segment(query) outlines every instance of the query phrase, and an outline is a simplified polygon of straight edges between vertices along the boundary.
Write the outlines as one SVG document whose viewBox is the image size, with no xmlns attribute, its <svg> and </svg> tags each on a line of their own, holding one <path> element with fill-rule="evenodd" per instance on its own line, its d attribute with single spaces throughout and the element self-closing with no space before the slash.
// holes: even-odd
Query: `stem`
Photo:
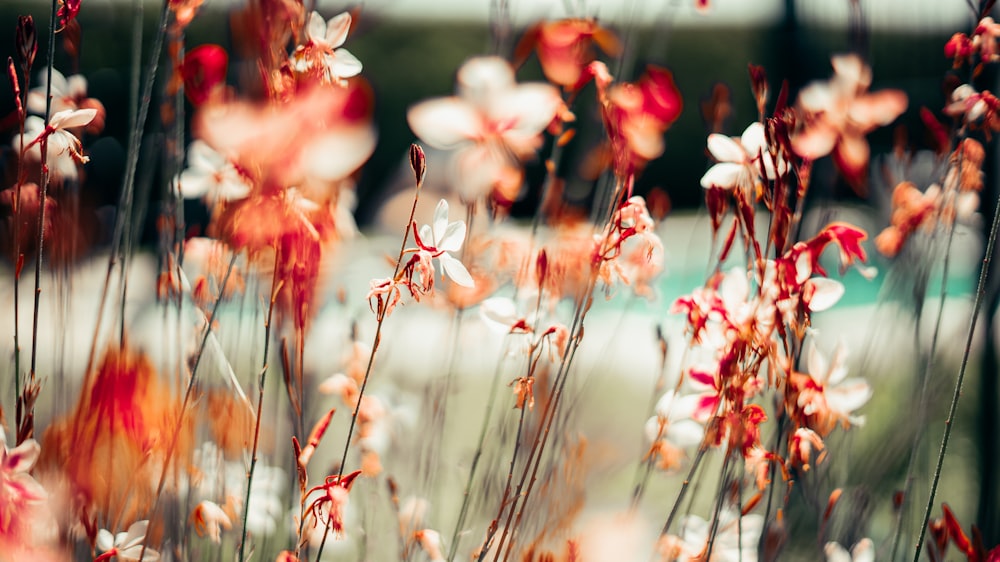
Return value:
<svg viewBox="0 0 1000 562">
<path fill-rule="evenodd" d="M 970 321 L 965 347 L 948 414 L 928 498 L 914 553 L 913 562 L 919 562 L 920 555 L 941 474 L 945 455 L 959 401 L 973 341 L 976 326 L 985 296 L 987 280 L 1000 224 L 1000 197 L 994 209 L 993 219 L 980 273 L 972 315 Z"/>
<path fill-rule="evenodd" d="M 191 372 L 173 433 L 166 453 L 149 519 L 149 527 L 153 528 L 162 492 L 166 479 L 170 460 L 177 445 L 185 414 L 190 401 L 200 363 L 212 332 L 212 328 L 227 284 L 238 256 L 234 251 L 221 283 L 219 292 L 205 326 L 205 332 L 191 368 Z M 139 558 L 142 561 L 147 545 L 147 539 L 144 537 Z"/>
<path fill-rule="evenodd" d="M 338 482 L 343 476 L 350 447 L 351 441 L 364 395 L 373 367 L 375 358 L 381 339 L 381 333 L 386 316 L 384 308 L 378 314 L 376 331 L 374 337 L 371 351 L 350 423 L 338 471 Z M 413 222 L 421 188 L 423 184 L 423 174 L 418 172 L 415 192 L 409 218 L 406 224 L 399 254 L 395 264 L 392 279 L 395 280 L 398 274 L 405 255 L 410 229 Z M 315 560 L 320 560 L 329 530 L 329 525 L 327 525 Z"/>
<path fill-rule="evenodd" d="M 936 356 L 945 303 L 947 295 L 948 277 L 950 266 L 950 251 L 955 230 L 953 226 L 949 232 L 944 256 L 941 286 L 940 299 L 928 357 L 924 366 L 916 416 L 917 420 L 923 420 L 926 416 L 929 405 L 928 389 L 931 372 Z M 910 448 L 903 493 L 895 528 L 891 559 L 895 560 L 901 540 L 902 532 L 902 526 L 907 503 L 912 490 L 918 447 L 923 436 L 923 424 L 918 423 L 914 433 L 913 440 Z"/>
<path fill-rule="evenodd" d="M 247 487 L 243 509 L 243 527 L 238 558 L 240 562 L 245 561 L 245 549 L 248 535 L 247 522 L 250 509 L 250 500 L 253 477 L 258 458 L 258 449 L 261 424 L 265 378 L 268 367 L 268 358 L 271 336 L 272 317 L 278 292 L 281 286 L 277 278 L 278 269 L 276 265 L 273 271 L 270 297 L 265 326 L 263 354 L 262 366 L 259 376 L 258 402 L 256 411 L 255 428 L 250 466 L 247 475 Z M 277 261 L 277 248 L 275 262 Z"/>
</svg>

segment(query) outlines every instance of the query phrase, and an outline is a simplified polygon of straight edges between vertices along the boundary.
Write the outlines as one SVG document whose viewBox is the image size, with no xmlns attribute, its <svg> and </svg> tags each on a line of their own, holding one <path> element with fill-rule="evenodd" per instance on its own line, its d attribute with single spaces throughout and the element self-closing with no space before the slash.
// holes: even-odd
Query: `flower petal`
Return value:
<svg viewBox="0 0 1000 562">
<path fill-rule="evenodd" d="M 433 147 L 441 149 L 452 149 L 467 141 L 474 139 L 482 135 L 484 127 L 481 115 L 473 106 L 457 97 L 449 97 L 425 101 L 414 106 L 408 111 L 407 119 L 412 130 L 422 140 Z"/>
<path fill-rule="evenodd" d="M 28 439 L 9 451 L 2 468 L 8 472 L 21 473 L 29 471 L 38 459 L 40 452 L 40 445 L 33 439 Z"/>
<path fill-rule="evenodd" d="M 464 265 L 457 259 L 446 253 L 442 253 L 438 258 L 441 264 L 443 273 L 454 282 L 459 285 L 470 288 L 475 286 L 474 281 Z"/>
<path fill-rule="evenodd" d="M 363 68 L 362 62 L 346 49 L 341 48 L 336 50 L 333 55 L 326 58 L 327 69 L 339 78 L 349 78 L 360 74 Z"/>
<path fill-rule="evenodd" d="M 326 25 L 325 34 L 325 38 L 326 42 L 330 47 L 335 48 L 340 46 L 345 42 L 352 23 L 352 18 L 350 12 L 344 12 L 330 19 Z"/>
<path fill-rule="evenodd" d="M 714 165 L 705 173 L 701 179 L 701 186 L 706 189 L 714 188 L 727 189 L 732 189 L 738 184 L 741 176 L 745 169 L 744 165 L 728 162 L 721 162 Z"/>
<path fill-rule="evenodd" d="M 845 292 L 845 288 L 843 284 L 838 281 L 832 279 L 817 277 L 807 281 L 813 288 L 813 292 L 808 304 L 810 310 L 814 312 L 827 310 L 838 302 Z"/>
<path fill-rule="evenodd" d="M 455 221 L 448 224 L 446 229 L 443 235 L 436 245 L 437 249 L 451 252 L 456 252 L 460 250 L 465 239 L 466 233 L 466 225 L 464 221 Z"/>
<path fill-rule="evenodd" d="M 436 247 L 440 248 L 439 244 L 443 237 L 448 226 L 449 212 L 449 206 L 446 199 L 441 199 L 436 206 L 431 225 L 432 233 L 431 243 Z"/>
<path fill-rule="evenodd" d="M 713 133 L 707 138 L 707 146 L 712 155 L 720 162 L 744 163 L 747 159 L 747 153 L 741 144 L 737 143 L 733 138 L 723 134 Z"/>
<path fill-rule="evenodd" d="M 747 154 L 753 159 L 757 158 L 760 153 L 767 154 L 767 141 L 764 126 L 759 122 L 754 122 L 747 127 L 741 137 L 740 143 Z"/>
<path fill-rule="evenodd" d="M 317 11 L 313 11 L 310 15 L 306 28 L 306 35 L 308 39 L 314 42 L 325 42 L 326 23 L 322 16 Z"/>
<path fill-rule="evenodd" d="M 499 57 L 474 57 L 468 61 L 458 70 L 457 78 L 459 95 L 464 99 L 484 111 L 500 96 L 515 85 L 514 71 L 507 61 Z"/>
<path fill-rule="evenodd" d="M 89 108 L 91 109 L 69 110 L 61 111 L 53 115 L 50 120 L 50 126 L 56 129 L 64 129 L 87 125 L 94 119 L 97 113 L 97 109 Z"/>
</svg>

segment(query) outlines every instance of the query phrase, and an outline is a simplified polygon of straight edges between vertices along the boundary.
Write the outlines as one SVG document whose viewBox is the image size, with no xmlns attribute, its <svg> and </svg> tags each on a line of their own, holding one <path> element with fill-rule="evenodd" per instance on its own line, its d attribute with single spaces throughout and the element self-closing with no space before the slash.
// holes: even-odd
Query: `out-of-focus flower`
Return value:
<svg viewBox="0 0 1000 562">
<path fill-rule="evenodd" d="M 418 543 L 427 556 L 430 562 L 443 562 L 445 559 L 442 550 L 442 542 L 439 532 L 432 529 L 425 529 L 414 532 L 413 537 Z"/>
<path fill-rule="evenodd" d="M 666 392 L 658 401 L 655 408 L 656 415 L 648 419 L 645 425 L 645 434 L 651 445 L 646 458 L 655 458 L 657 469 L 671 471 L 679 468 L 685 455 L 684 449 L 698 445 L 704 437 L 704 426 L 692 419 L 700 396 L 693 395 L 679 396 L 672 390 Z"/>
<path fill-rule="evenodd" d="M 804 123 L 803 128 L 791 137 L 792 148 L 799 156 L 811 160 L 833 153 L 835 163 L 848 181 L 859 191 L 863 184 L 871 150 L 865 136 L 877 127 L 887 125 L 905 111 L 908 103 L 906 94 L 900 90 L 887 89 L 872 93 L 867 92 L 872 80 L 871 70 L 859 56 L 851 54 L 832 57 L 834 75 L 829 81 L 810 84 L 800 92 L 798 100 Z"/>
<path fill-rule="evenodd" d="M 181 194 L 186 198 L 206 198 L 213 202 L 220 200 L 225 201 L 245 198 L 252 189 L 246 176 L 241 173 L 233 163 L 215 151 L 205 141 L 195 140 L 188 146 L 188 167 L 180 174 L 178 186 Z"/>
<path fill-rule="evenodd" d="M 547 84 L 535 83 L 517 84 L 510 63 L 498 57 L 481 57 L 468 60 L 458 71 L 458 96 L 429 100 L 413 106 L 408 113 L 410 128 L 428 145 L 441 149 L 460 149 L 453 157 L 457 185 L 463 198 L 472 201 L 488 195 L 502 182 L 509 180 L 512 173 L 517 178 L 516 185 L 520 186 L 520 162 L 533 156 L 542 143 L 541 134 L 552 121 L 563 106 L 558 90 Z"/>
<path fill-rule="evenodd" d="M 221 46 L 213 44 L 204 44 L 190 50 L 186 53 L 182 62 L 178 65 L 177 72 L 184 85 L 184 92 L 189 101 L 196 107 L 213 100 L 221 100 L 225 91 L 225 84 L 228 67 L 228 54 Z"/>
<path fill-rule="evenodd" d="M 449 207 L 446 200 L 442 198 L 436 207 L 432 224 L 422 226 L 418 232 L 414 230 L 417 245 L 432 257 L 438 259 L 442 269 L 442 274 L 448 277 L 457 284 L 468 287 L 474 286 L 474 281 L 464 265 L 457 259 L 448 253 L 460 251 L 465 238 L 466 230 L 465 222 L 460 220 L 449 222 Z"/>
<path fill-rule="evenodd" d="M 306 41 L 303 45 L 298 46 L 291 56 L 290 63 L 293 70 L 300 73 L 306 73 L 315 69 L 320 72 L 325 82 L 335 84 L 342 84 L 345 79 L 355 76 L 361 72 L 362 64 L 357 58 L 344 48 L 339 48 L 345 42 L 353 20 L 349 12 L 341 13 L 326 22 L 318 12 L 312 11 L 305 29 Z"/>
<path fill-rule="evenodd" d="M 707 189 L 714 187 L 725 189 L 731 189 L 737 187 L 750 191 L 760 181 L 762 166 L 767 179 L 774 180 L 780 174 L 784 174 L 788 167 L 779 155 L 777 167 L 769 151 L 764 128 L 761 123 L 755 122 L 748 126 L 739 138 L 718 134 L 711 134 L 708 138 L 708 149 L 718 162 L 707 171 L 701 179 L 701 186 Z"/>
<path fill-rule="evenodd" d="M 221 530 L 224 528 L 228 530 L 232 528 L 232 523 L 229 517 L 221 507 L 217 504 L 208 500 L 204 500 L 196 506 L 191 515 L 190 519 L 198 536 L 203 536 L 208 535 L 211 541 L 217 544 L 221 542 Z"/>
<path fill-rule="evenodd" d="M 842 342 L 837 346 L 830 361 L 813 345 L 810 349 L 808 357 L 809 375 L 804 377 L 800 376 L 792 377 L 791 382 L 797 391 L 796 405 L 806 417 L 809 427 L 823 437 L 827 436 L 838 423 L 846 427 L 853 425 L 857 426 L 864 424 L 864 416 L 855 415 L 854 411 L 866 404 L 872 396 L 872 388 L 863 378 L 847 378 L 846 348 Z"/>
<path fill-rule="evenodd" d="M 155 562 L 160 559 L 160 555 L 157 551 L 147 547 L 144 549 L 145 538 L 148 526 L 148 520 L 143 520 L 132 524 L 126 532 L 114 534 L 102 528 L 98 533 L 95 546 L 103 553 L 95 560 L 106 560 L 114 557 L 124 562 Z"/>
<path fill-rule="evenodd" d="M 646 162 L 660 156 L 664 150 L 663 134 L 679 116 L 683 106 L 683 100 L 669 70 L 651 65 L 647 67 L 646 72 L 637 82 L 616 84 L 603 93 L 606 83 L 599 76 L 608 74 L 602 63 L 593 63 L 592 67 L 597 66 L 599 98 L 602 104 L 604 120 L 609 133 L 611 154 L 614 170 L 621 177 L 625 177 L 642 168 Z"/>
<path fill-rule="evenodd" d="M 16 538 L 17 532 L 23 525 L 17 518 L 26 514 L 28 505 L 44 501 L 47 497 L 46 491 L 29 473 L 40 455 L 40 445 L 33 439 L 28 439 L 12 449 L 8 449 L 5 431 L 0 426 L 0 539 Z"/>
<path fill-rule="evenodd" d="M 661 538 L 658 548 L 663 559 L 678 562 L 755 562 L 758 558 L 758 542 L 764 527 L 764 517 L 755 513 L 740 517 L 739 512 L 727 507 L 720 513 L 711 553 L 706 552 L 713 524 L 696 515 L 688 515 L 682 521 L 679 536 L 666 535 Z"/>
<path fill-rule="evenodd" d="M 825 544 L 824 551 L 827 562 L 874 562 L 875 558 L 875 551 L 873 543 L 870 538 L 864 538 L 856 543 L 849 553 L 846 549 L 836 542 L 829 542 Z"/>
<path fill-rule="evenodd" d="M 574 89 L 580 86 L 583 69 L 595 59 L 593 44 L 609 55 L 616 56 L 621 48 L 617 38 L 612 32 L 603 28 L 593 19 L 571 18 L 561 20 L 538 23 L 527 30 L 517 48 L 518 59 L 525 57 L 531 49 L 535 49 L 544 74 L 549 81 L 568 89 Z"/>
<path fill-rule="evenodd" d="M 87 124 L 89 133 L 99 133 L 103 128 L 105 116 L 105 109 L 102 103 L 96 99 L 87 97 L 88 82 L 83 75 L 78 74 L 67 77 L 53 68 L 51 92 L 52 99 L 51 112 L 54 114 L 65 110 L 92 109 L 96 112 L 93 120 Z M 38 78 L 38 86 L 29 91 L 27 102 L 27 109 L 35 114 L 44 115 L 46 110 L 46 94 L 48 82 L 47 72 L 41 72 Z"/>
<path fill-rule="evenodd" d="M 370 123 L 371 93 L 365 85 L 353 83 L 346 88 L 313 87 L 296 93 L 286 101 L 261 104 L 239 101 L 205 105 L 197 114 L 193 127 L 196 135 L 233 162 L 239 169 L 252 173 L 261 185 L 291 186 L 301 184 L 306 178 L 330 182 L 344 178 L 356 170 L 373 153 L 375 142 L 375 135 Z"/>
</svg>

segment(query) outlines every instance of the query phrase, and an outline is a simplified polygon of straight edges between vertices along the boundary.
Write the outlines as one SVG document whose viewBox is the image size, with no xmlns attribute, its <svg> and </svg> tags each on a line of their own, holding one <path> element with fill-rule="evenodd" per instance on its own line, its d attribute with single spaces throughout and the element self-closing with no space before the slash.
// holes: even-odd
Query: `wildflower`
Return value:
<svg viewBox="0 0 1000 562">
<path fill-rule="evenodd" d="M 155 550 L 144 546 L 148 525 L 147 519 L 132 524 L 127 531 L 113 535 L 109 531 L 102 529 L 97 533 L 96 546 L 102 553 L 95 561 L 102 561 L 115 557 L 124 562 L 154 562 L 160 560 L 160 554 Z"/>
<path fill-rule="evenodd" d="M 643 76 L 636 83 L 621 83 L 609 88 L 601 99 L 603 115 L 609 134 L 614 169 L 617 175 L 625 177 L 644 166 L 646 162 L 660 156 L 664 150 L 663 134 L 679 116 L 683 107 L 683 100 L 669 70 L 650 65 Z M 602 84 L 598 81 L 599 97 Z"/>
<path fill-rule="evenodd" d="M 221 542 L 221 529 L 224 528 L 228 530 L 232 528 L 232 523 L 229 517 L 221 507 L 213 502 L 205 500 L 199 503 L 192 512 L 190 519 L 198 536 L 203 536 L 208 535 L 211 541 L 217 544 Z"/>
<path fill-rule="evenodd" d="M 467 287 L 474 287 L 474 280 L 460 261 L 449 254 L 460 250 L 465 238 L 466 230 L 465 222 L 460 220 L 449 222 L 449 207 L 446 200 L 442 199 L 436 207 L 432 224 L 422 226 L 418 232 L 414 228 L 414 234 L 417 244 L 421 250 L 428 253 L 430 257 L 437 258 L 442 268 L 442 273 L 458 284 Z"/>
<path fill-rule="evenodd" d="M 856 543 L 849 554 L 838 542 L 829 542 L 825 544 L 824 551 L 827 562 L 874 562 L 875 558 L 875 552 L 873 542 L 868 538 L 864 538 Z"/>
<path fill-rule="evenodd" d="M 597 45 L 602 51 L 615 56 L 621 48 L 616 36 L 611 32 L 599 26 L 594 19 L 571 18 L 555 21 L 538 23 L 527 31 L 516 49 L 524 57 L 529 49 L 535 49 L 544 74 L 549 81 L 568 89 L 578 89 L 584 69 L 595 59 L 593 44 Z"/>
<path fill-rule="evenodd" d="M 306 496 L 311 496 L 317 492 L 321 495 L 310 503 L 306 510 L 314 519 L 316 525 L 322 521 L 324 513 L 326 517 L 325 525 L 329 526 L 338 537 L 343 534 L 343 510 L 348 501 L 350 488 L 357 477 L 362 473 L 358 470 L 345 476 L 341 477 L 331 475 L 326 478 L 324 484 L 318 485 L 309 490 Z"/>
<path fill-rule="evenodd" d="M 809 462 L 814 449 L 820 453 L 817 459 L 817 464 L 825 458 L 825 446 L 822 439 L 817 433 L 808 428 L 800 427 L 794 432 L 790 438 L 789 449 L 791 464 L 802 467 L 802 471 L 807 471 L 811 468 Z"/>
<path fill-rule="evenodd" d="M 686 516 L 681 523 L 681 530 L 679 536 L 665 536 L 661 538 L 659 548 L 665 559 L 686 562 L 702 561 L 709 562 L 741 560 L 747 562 L 757 561 L 757 547 L 764 524 L 763 516 L 755 514 L 740 516 L 739 512 L 726 507 L 719 515 L 719 519 L 711 553 L 707 551 L 712 524 L 696 515 Z"/>
<path fill-rule="evenodd" d="M 847 378 L 846 348 L 842 342 L 837 346 L 830 361 L 813 345 L 810 349 L 808 357 L 809 373 L 807 377 L 793 377 L 792 383 L 798 390 L 795 404 L 808 419 L 810 428 L 815 430 L 821 436 L 827 436 L 838 423 L 846 427 L 850 425 L 862 425 L 865 417 L 856 415 L 853 412 L 868 402 L 872 395 L 872 389 L 864 379 L 856 378 Z"/>
<path fill-rule="evenodd" d="M 656 466 L 661 470 L 670 471 L 679 468 L 685 455 L 684 449 L 698 445 L 704 437 L 704 427 L 692 418 L 698 397 L 693 395 L 679 396 L 672 390 L 666 392 L 658 401 L 655 408 L 656 415 L 647 420 L 645 427 L 645 436 L 652 443 L 645 458 L 657 458 Z"/>
<path fill-rule="evenodd" d="M 41 151 L 40 146 L 43 140 L 47 139 L 47 165 L 54 178 L 77 179 L 77 165 L 86 163 L 90 160 L 83 152 L 81 141 L 68 130 L 86 125 L 92 121 L 98 113 L 96 109 L 63 110 L 52 115 L 47 127 L 42 117 L 30 116 L 25 120 L 24 136 L 20 140 L 16 138 L 12 145 L 15 150 L 19 151 L 23 142 L 25 156 L 34 162 L 41 162 Z M 28 142 L 23 139 L 33 139 Z"/>
<path fill-rule="evenodd" d="M 246 176 L 230 161 L 214 150 L 205 141 L 195 140 L 188 146 L 188 167 L 179 175 L 178 189 L 185 198 L 199 198 L 204 197 L 213 202 L 221 200 L 226 201 L 242 199 L 250 193 L 251 187 Z"/>
<path fill-rule="evenodd" d="M 906 94 L 899 90 L 883 90 L 872 94 L 867 91 L 872 82 L 871 70 L 858 55 L 833 56 L 834 76 L 829 81 L 810 84 L 799 93 L 798 105 L 803 114 L 804 128 L 791 137 L 792 148 L 801 157 L 814 160 L 832 152 L 837 166 L 851 184 L 859 189 L 864 179 L 870 152 L 865 136 L 877 127 L 889 124 L 905 111 L 908 102 Z"/>
<path fill-rule="evenodd" d="M 298 46 L 291 56 L 290 61 L 293 71 L 304 73 L 319 68 L 325 82 L 335 84 L 344 84 L 344 79 L 358 75 L 362 69 L 362 64 L 357 58 L 344 48 L 339 48 L 346 40 L 352 21 L 350 13 L 345 11 L 326 22 L 318 12 L 313 11 L 310 15 L 305 31 L 307 41 L 302 45 Z"/>
<path fill-rule="evenodd" d="M 15 529 L 21 527 L 22 522 L 17 519 L 19 515 L 24 516 L 27 505 L 41 502 L 47 498 L 47 492 L 29 473 L 40 455 L 40 445 L 33 439 L 28 439 L 12 449 L 8 449 L 5 432 L 0 425 L 0 537 L 5 538 L 16 533 Z"/>
<path fill-rule="evenodd" d="M 762 167 L 767 180 L 774 180 L 780 174 L 784 174 L 787 167 L 783 159 L 778 156 L 777 167 L 769 151 L 764 126 L 758 121 L 748 126 L 739 139 L 720 134 L 711 134 L 708 138 L 708 149 L 718 161 L 701 177 L 701 186 L 707 189 L 712 188 L 732 189 L 738 186 L 748 190 L 756 186 L 760 179 Z"/>
<path fill-rule="evenodd" d="M 87 130 L 91 133 L 99 133 L 103 128 L 105 109 L 102 103 L 94 98 L 87 97 L 88 83 L 83 75 L 78 74 L 67 77 L 54 68 L 52 74 L 51 97 L 52 95 L 51 112 L 54 114 L 62 111 L 84 109 L 95 109 L 95 116 Z M 46 105 L 48 82 L 48 72 L 41 72 L 38 78 L 38 86 L 29 91 L 27 101 L 27 109 L 35 114 L 44 115 L 46 111 Z"/>
<path fill-rule="evenodd" d="M 512 173 L 520 177 L 520 162 L 532 156 L 541 145 L 541 134 L 556 116 L 563 104 L 558 92 L 553 86 L 539 83 L 517 84 L 510 64 L 499 57 L 481 57 L 468 60 L 458 71 L 458 95 L 421 102 L 408 111 L 408 121 L 414 133 L 430 146 L 441 149 L 460 149 L 452 159 L 461 195 L 467 200 L 475 200 L 491 193 L 499 182 Z"/>
<path fill-rule="evenodd" d="M 426 553 L 430 562 L 444 562 L 445 559 L 442 553 L 442 541 L 439 533 L 432 529 L 425 529 L 414 532 L 413 537 L 420 545 L 422 550 Z"/>
</svg>

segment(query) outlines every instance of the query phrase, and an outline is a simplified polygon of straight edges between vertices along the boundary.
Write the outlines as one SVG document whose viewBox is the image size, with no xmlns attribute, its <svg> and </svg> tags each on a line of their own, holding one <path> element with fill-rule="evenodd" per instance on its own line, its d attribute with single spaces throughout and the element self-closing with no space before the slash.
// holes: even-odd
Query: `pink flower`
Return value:
<svg viewBox="0 0 1000 562">
<path fill-rule="evenodd" d="M 33 439 L 28 439 L 12 449 L 7 449 L 5 430 L 0 426 L 0 537 L 5 537 L 21 524 L 17 519 L 19 514 L 23 515 L 28 505 L 40 502 L 47 498 L 47 493 L 42 487 L 29 473 L 40 455 L 40 445 Z"/>
<path fill-rule="evenodd" d="M 906 94 L 899 90 L 883 90 L 872 94 L 867 91 L 872 82 L 871 70 L 859 56 L 852 54 L 832 57 L 835 75 L 829 81 L 813 83 L 799 93 L 798 104 L 805 121 L 804 129 L 792 137 L 792 148 L 799 155 L 812 161 L 833 152 L 835 162 L 848 181 L 857 186 L 863 182 L 870 155 L 870 150 L 865 136 L 877 127 L 887 125 L 893 121 L 906 109 L 908 102 Z"/>
<path fill-rule="evenodd" d="M 307 39 L 306 43 L 296 48 L 290 59 L 291 66 L 297 72 L 303 73 L 319 67 L 326 82 L 340 85 L 344 79 L 358 75 L 362 69 L 362 63 L 346 49 L 339 48 L 346 40 L 352 21 L 350 13 L 345 11 L 326 22 L 318 12 L 312 11 L 305 32 Z"/>
<path fill-rule="evenodd" d="M 562 105 L 558 90 L 551 85 L 538 83 L 517 84 L 510 63 L 498 57 L 483 57 L 470 59 L 458 71 L 458 95 L 421 102 L 409 110 L 408 119 L 411 129 L 427 144 L 440 149 L 461 149 L 454 155 L 453 164 L 461 195 L 468 200 L 475 200 L 491 193 L 497 183 L 507 179 L 512 169 L 520 175 L 520 162 L 533 156 L 542 143 L 541 134 L 556 116 Z"/>
</svg>

